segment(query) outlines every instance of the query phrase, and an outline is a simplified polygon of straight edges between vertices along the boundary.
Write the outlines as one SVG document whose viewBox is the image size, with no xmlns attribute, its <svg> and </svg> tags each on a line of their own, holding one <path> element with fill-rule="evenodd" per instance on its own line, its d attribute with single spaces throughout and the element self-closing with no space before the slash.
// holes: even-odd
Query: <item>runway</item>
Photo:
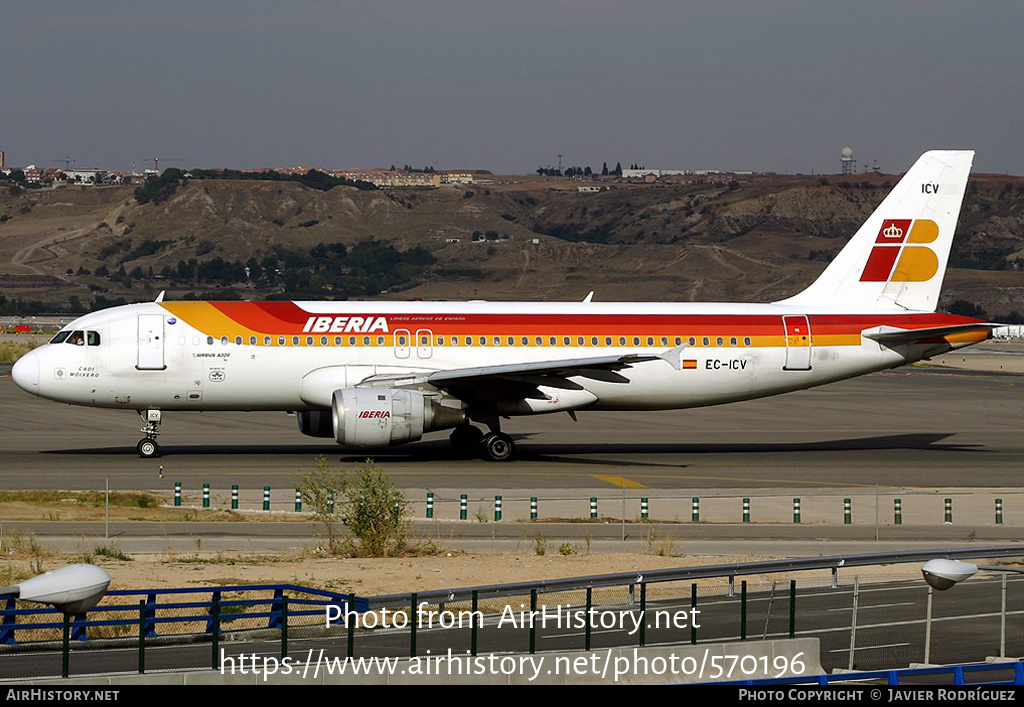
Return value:
<svg viewBox="0 0 1024 707">
<path fill-rule="evenodd" d="M 973 488 L 1019 487 L 1024 463 L 1024 376 L 920 367 L 903 368 L 783 396 L 713 408 L 665 412 L 578 413 L 579 423 L 562 414 L 505 420 L 503 429 L 517 440 L 517 459 L 506 464 L 453 458 L 444 432 L 431 434 L 422 442 L 371 453 L 343 449 L 328 441 L 301 436 L 293 418 L 281 413 L 171 413 L 165 416 L 160 439 L 164 456 L 154 460 L 140 460 L 135 451 L 140 423 L 134 411 L 100 410 L 68 406 L 35 398 L 15 388 L 7 366 L 0 383 L 0 485 L 4 489 L 60 488 L 101 489 L 107 479 L 117 489 L 166 489 L 168 482 L 156 476 L 161 465 L 166 477 L 194 485 L 286 488 L 323 453 L 334 463 L 353 463 L 371 456 L 404 488 L 529 489 L 612 489 L 617 487 L 663 489 L 824 489 L 859 486 Z"/>
</svg>

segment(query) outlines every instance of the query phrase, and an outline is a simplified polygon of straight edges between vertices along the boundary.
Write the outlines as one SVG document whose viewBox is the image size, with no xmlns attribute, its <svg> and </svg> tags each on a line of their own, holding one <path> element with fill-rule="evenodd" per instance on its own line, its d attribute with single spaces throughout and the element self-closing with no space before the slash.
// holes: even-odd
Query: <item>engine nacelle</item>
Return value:
<svg viewBox="0 0 1024 707">
<path fill-rule="evenodd" d="M 333 420 L 333 416 L 331 410 L 327 409 L 322 410 L 306 411 L 297 411 L 296 414 L 299 430 L 305 435 L 313 437 L 328 438 L 334 437 Z"/>
<path fill-rule="evenodd" d="M 348 388 L 334 391 L 332 401 L 332 413 L 333 435 L 339 444 L 347 446 L 380 448 L 419 440 L 424 432 L 455 427 L 465 421 L 465 413 L 461 409 L 442 406 L 432 398 L 420 392 L 382 388 Z"/>
</svg>

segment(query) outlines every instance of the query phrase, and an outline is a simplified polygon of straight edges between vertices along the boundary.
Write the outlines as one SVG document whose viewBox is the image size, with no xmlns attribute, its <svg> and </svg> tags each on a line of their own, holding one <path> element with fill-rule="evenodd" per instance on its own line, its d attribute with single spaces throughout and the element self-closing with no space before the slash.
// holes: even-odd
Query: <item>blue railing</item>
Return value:
<svg viewBox="0 0 1024 707">
<path fill-rule="evenodd" d="M 142 623 L 144 635 L 149 638 L 158 636 L 158 626 L 200 621 L 205 627 L 204 633 L 212 633 L 214 625 L 213 610 L 217 605 L 220 630 L 224 631 L 224 624 L 243 619 L 251 623 L 246 628 L 256 628 L 251 622 L 258 620 L 265 628 L 278 629 L 283 625 L 286 596 L 288 625 L 317 623 L 324 620 L 325 608 L 330 605 L 341 606 L 343 611 L 368 612 L 368 601 L 364 598 L 289 584 L 227 586 L 212 588 L 181 588 L 108 591 L 106 597 L 139 597 L 139 602 L 122 604 L 102 603 L 85 614 L 76 615 L 70 622 L 72 640 L 85 641 L 88 637 L 88 629 L 103 627 L 137 627 Z M 63 615 L 51 607 L 16 608 L 16 599 L 9 597 L 0 611 L 0 644 L 16 645 L 16 633 L 34 630 L 63 630 Z M 159 597 L 189 594 L 210 594 L 209 601 L 180 602 L 160 602 Z M 223 598 L 225 593 L 271 591 L 273 596 L 265 598 Z M 130 618 L 110 618 L 127 613 L 133 614 Z M 317 621 L 310 621 L 309 617 L 316 617 Z"/>
</svg>

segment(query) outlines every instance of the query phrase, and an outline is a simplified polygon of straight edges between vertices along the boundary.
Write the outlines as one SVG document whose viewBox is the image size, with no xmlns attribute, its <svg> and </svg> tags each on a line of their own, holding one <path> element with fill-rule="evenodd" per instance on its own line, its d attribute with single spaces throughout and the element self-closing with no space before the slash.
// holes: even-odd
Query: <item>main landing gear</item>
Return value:
<svg viewBox="0 0 1024 707">
<path fill-rule="evenodd" d="M 469 458 L 482 454 L 483 458 L 492 461 L 507 461 L 512 458 L 514 451 L 514 441 L 510 436 L 497 430 L 484 434 L 482 430 L 470 424 L 463 424 L 455 428 L 449 437 L 453 449 L 460 457 Z"/>
<path fill-rule="evenodd" d="M 156 440 L 157 435 L 159 435 L 159 425 L 161 421 L 161 410 L 138 410 L 137 412 L 144 422 L 144 426 L 139 430 L 146 436 L 137 444 L 137 449 L 138 453 L 141 458 L 153 458 L 160 456 L 160 448 Z"/>
</svg>

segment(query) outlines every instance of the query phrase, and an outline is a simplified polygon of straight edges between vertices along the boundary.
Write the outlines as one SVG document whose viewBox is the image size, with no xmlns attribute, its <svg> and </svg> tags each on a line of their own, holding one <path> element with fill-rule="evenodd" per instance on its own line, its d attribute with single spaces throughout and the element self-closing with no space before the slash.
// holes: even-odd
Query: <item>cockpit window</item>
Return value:
<svg viewBox="0 0 1024 707">
<path fill-rule="evenodd" d="M 74 345 L 83 346 L 85 343 L 83 332 L 78 330 L 76 330 L 71 332 L 65 343 Z"/>
<path fill-rule="evenodd" d="M 71 331 L 64 330 L 57 333 L 50 342 L 52 344 L 56 344 L 63 343 L 68 337 L 71 333 Z"/>
<path fill-rule="evenodd" d="M 100 333 L 93 331 L 86 331 L 86 341 L 88 346 L 100 346 Z"/>
</svg>

